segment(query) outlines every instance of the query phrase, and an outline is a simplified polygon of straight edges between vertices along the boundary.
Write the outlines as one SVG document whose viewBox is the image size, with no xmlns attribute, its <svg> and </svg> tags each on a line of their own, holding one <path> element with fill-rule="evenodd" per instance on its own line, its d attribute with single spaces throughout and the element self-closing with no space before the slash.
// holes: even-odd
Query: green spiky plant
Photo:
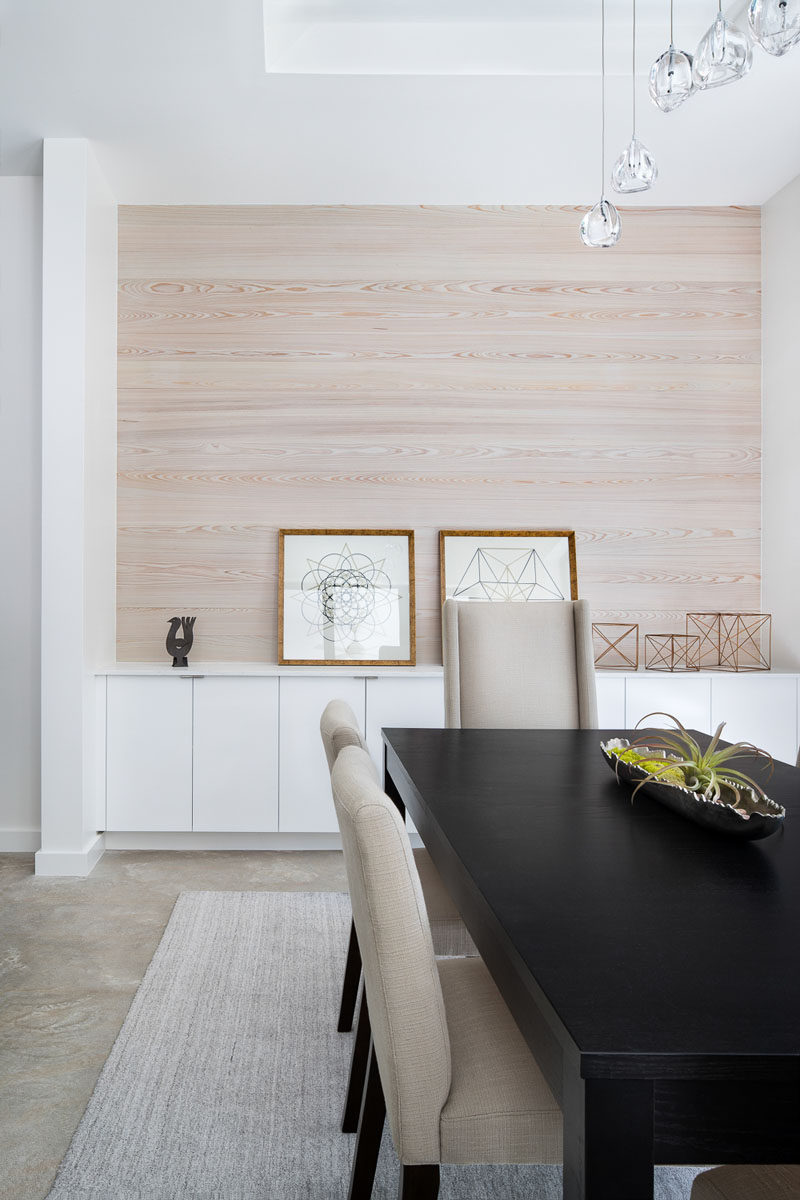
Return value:
<svg viewBox="0 0 800 1200">
<path fill-rule="evenodd" d="M 655 729 L 632 742 L 627 750 L 611 750 L 619 760 L 629 762 L 647 771 L 647 775 L 638 783 L 632 795 L 632 800 L 641 787 L 648 783 L 677 785 L 696 793 L 704 799 L 732 807 L 743 815 L 759 812 L 774 815 L 774 810 L 760 785 L 742 771 L 730 765 L 732 759 L 745 756 L 766 760 L 772 774 L 773 760 L 767 752 L 748 742 L 739 742 L 723 747 L 719 745 L 725 721 L 718 726 L 707 748 L 703 749 L 676 717 L 666 712 L 651 712 L 638 722 L 636 729 L 651 717 L 664 716 L 674 723 L 674 729 Z M 665 758 L 655 757 L 661 751 Z M 640 754 L 638 747 L 646 752 Z"/>
</svg>

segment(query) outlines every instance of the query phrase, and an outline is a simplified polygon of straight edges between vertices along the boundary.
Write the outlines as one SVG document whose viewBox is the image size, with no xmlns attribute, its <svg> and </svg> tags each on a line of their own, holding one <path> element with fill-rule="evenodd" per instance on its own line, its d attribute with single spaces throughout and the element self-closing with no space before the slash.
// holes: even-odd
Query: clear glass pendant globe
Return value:
<svg viewBox="0 0 800 1200">
<path fill-rule="evenodd" d="M 692 56 L 685 52 L 677 50 L 671 45 L 652 65 L 650 73 L 649 91 L 651 99 L 664 112 L 671 112 L 685 102 L 693 92 L 692 68 L 693 64 Z"/>
<path fill-rule="evenodd" d="M 629 194 L 646 191 L 657 181 L 658 169 L 653 155 L 634 134 L 626 148 L 617 160 L 612 172 L 612 185 L 615 191 L 622 194 Z"/>
<path fill-rule="evenodd" d="M 800 0 L 751 0 L 748 13 L 749 24 L 756 39 L 765 51 L 775 56 L 782 56 L 800 40 Z"/>
<path fill-rule="evenodd" d="M 732 24 L 719 12 L 713 24 L 701 40 L 693 61 L 693 79 L 695 87 L 702 90 L 731 83 L 747 74 L 752 65 L 752 50 L 748 37 Z"/>
<path fill-rule="evenodd" d="M 581 239 L 585 245 L 596 248 L 611 247 L 617 243 L 621 235 L 621 222 L 617 210 L 613 204 L 604 197 L 585 214 L 581 223 L 580 230 Z"/>
</svg>

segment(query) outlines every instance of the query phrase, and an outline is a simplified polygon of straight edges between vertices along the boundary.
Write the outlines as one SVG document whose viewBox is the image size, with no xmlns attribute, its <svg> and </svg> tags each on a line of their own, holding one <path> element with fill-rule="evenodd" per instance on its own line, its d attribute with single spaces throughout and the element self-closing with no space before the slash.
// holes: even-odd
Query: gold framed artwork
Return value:
<svg viewBox="0 0 800 1200">
<path fill-rule="evenodd" d="M 442 606 L 446 599 L 497 601 L 517 601 L 576 600 L 578 596 L 575 539 L 574 531 L 556 530 L 444 530 L 440 531 L 440 592 Z"/>
<path fill-rule="evenodd" d="M 416 652 L 415 619 L 414 533 L 409 530 L 386 529 L 372 530 L 287 529 L 279 531 L 278 630 L 278 656 L 280 665 L 414 665 Z"/>
</svg>

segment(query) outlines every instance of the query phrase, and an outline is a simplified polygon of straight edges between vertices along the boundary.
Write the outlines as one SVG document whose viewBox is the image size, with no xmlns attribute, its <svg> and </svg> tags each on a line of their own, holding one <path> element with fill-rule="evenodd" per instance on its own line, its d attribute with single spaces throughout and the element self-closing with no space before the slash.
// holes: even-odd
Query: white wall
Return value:
<svg viewBox="0 0 800 1200">
<path fill-rule="evenodd" d="M 111 365 L 115 351 L 116 214 L 114 201 L 85 139 L 44 139 L 42 270 L 42 840 L 36 859 L 36 874 L 88 874 L 104 847 L 97 833 L 96 707 L 103 700 L 93 675 L 100 654 L 113 640 L 113 608 L 109 610 L 113 572 L 114 475 L 115 373 Z"/>
<path fill-rule="evenodd" d="M 41 179 L 30 177 L 0 177 L 0 551 L 2 564 L 0 594 L 0 851 L 35 850 L 39 845 L 40 803 L 39 729 L 40 717 L 39 659 L 40 617 L 41 258 Z"/>
<path fill-rule="evenodd" d="M 763 307 L 762 311 L 763 399 L 763 608 L 773 614 L 773 666 L 796 670 L 800 665 L 800 176 L 770 199 L 763 208 Z"/>
</svg>

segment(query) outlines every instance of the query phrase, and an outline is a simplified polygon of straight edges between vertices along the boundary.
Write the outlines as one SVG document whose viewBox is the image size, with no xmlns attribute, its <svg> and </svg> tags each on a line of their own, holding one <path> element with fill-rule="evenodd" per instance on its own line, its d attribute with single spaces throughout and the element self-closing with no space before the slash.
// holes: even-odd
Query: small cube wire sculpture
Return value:
<svg viewBox="0 0 800 1200">
<path fill-rule="evenodd" d="M 649 670 L 671 671 L 699 671 L 700 637 L 696 635 L 665 633 L 667 634 L 646 634 L 645 639 L 645 668 Z"/>
<path fill-rule="evenodd" d="M 755 671 L 771 669 L 771 615 L 762 613 L 688 613 L 686 620 L 687 634 L 696 633 L 700 638 L 700 666 L 725 671 Z"/>
<path fill-rule="evenodd" d="M 637 670 L 639 661 L 639 627 L 637 623 L 622 623 L 598 622 L 592 624 L 595 668 L 618 670 Z"/>
</svg>

